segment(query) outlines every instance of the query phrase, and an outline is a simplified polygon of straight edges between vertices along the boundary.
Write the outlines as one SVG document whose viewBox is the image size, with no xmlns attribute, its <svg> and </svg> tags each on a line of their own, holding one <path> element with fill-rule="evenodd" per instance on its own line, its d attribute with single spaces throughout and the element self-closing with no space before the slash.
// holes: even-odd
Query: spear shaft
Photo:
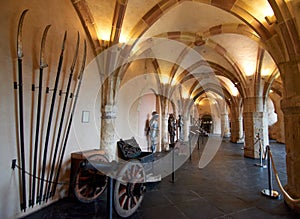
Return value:
<svg viewBox="0 0 300 219">
<path fill-rule="evenodd" d="M 62 149 L 60 156 L 58 167 L 56 174 L 56 175 L 51 193 L 51 197 L 55 195 L 56 187 L 58 182 L 60 171 L 62 164 L 63 159 L 66 147 L 68 140 L 69 135 L 72 123 L 73 117 L 75 110 L 80 89 L 84 71 L 85 67 L 86 57 L 86 42 L 84 39 L 84 51 L 82 63 L 78 79 L 78 81 L 76 93 L 74 97 L 74 100 L 71 113 L 70 116 L 66 133 L 63 144 Z"/>
<path fill-rule="evenodd" d="M 52 162 L 51 168 L 50 175 L 47 181 L 49 182 L 47 186 L 46 193 L 46 200 L 47 200 L 50 194 L 51 183 L 53 176 L 56 160 L 58 150 L 59 146 L 60 138 L 64 121 L 64 118 L 70 90 L 71 84 L 72 79 L 74 70 L 78 55 L 79 41 L 80 39 L 79 34 L 78 32 L 77 38 L 77 42 L 75 52 L 73 59 L 72 65 L 71 65 L 69 78 L 66 91 L 65 97 L 61 114 L 59 127 L 57 135 L 56 143 L 53 157 Z"/>
<path fill-rule="evenodd" d="M 19 112 L 19 135 L 21 159 L 21 166 L 22 170 L 21 175 L 21 184 L 22 190 L 21 194 L 22 198 L 21 205 L 21 210 L 26 210 L 26 180 L 25 173 L 26 175 L 25 168 L 25 156 L 24 135 L 24 130 L 23 109 L 23 94 L 22 65 L 23 54 L 22 43 L 22 30 L 24 18 L 28 10 L 29 9 L 27 9 L 23 11 L 19 20 L 17 38 L 17 45 L 18 67 L 18 86 Z"/>
<path fill-rule="evenodd" d="M 60 74 L 63 60 L 63 56 L 64 52 L 66 37 L 67 32 L 65 32 L 60 56 L 59 61 L 55 82 L 51 104 L 49 114 L 48 123 L 46 132 L 45 145 L 43 155 L 43 161 L 42 166 L 41 179 L 39 195 L 38 200 L 39 204 L 41 204 L 43 191 L 45 172 L 47 157 L 47 153 L 49 141 L 51 127 L 52 121 L 53 112 L 56 98 L 57 89 L 59 81 Z"/>
<path fill-rule="evenodd" d="M 40 64 L 39 79 L 38 96 L 37 109 L 36 126 L 35 139 L 34 150 L 33 167 L 33 171 L 32 176 L 33 174 L 32 183 L 32 189 L 31 200 L 29 201 L 29 205 L 32 206 L 34 205 L 35 199 L 36 176 L 37 166 L 37 159 L 39 140 L 40 123 L 41 105 L 42 92 L 43 80 L 43 69 L 47 67 L 49 67 L 48 66 L 44 59 L 45 44 L 48 31 L 51 25 L 47 25 L 44 31 L 41 43 L 40 56 Z"/>
</svg>

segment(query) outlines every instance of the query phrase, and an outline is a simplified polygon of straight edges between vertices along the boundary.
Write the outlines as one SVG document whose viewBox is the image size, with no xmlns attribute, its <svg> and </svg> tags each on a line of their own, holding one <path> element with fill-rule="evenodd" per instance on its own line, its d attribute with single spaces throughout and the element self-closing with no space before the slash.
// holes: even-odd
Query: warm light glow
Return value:
<svg viewBox="0 0 300 219">
<path fill-rule="evenodd" d="M 269 4 L 265 7 L 264 12 L 265 16 L 269 16 L 270 17 L 274 16 L 274 13 L 272 8 Z"/>
<path fill-rule="evenodd" d="M 216 100 L 210 98 L 209 100 L 209 104 L 212 105 L 213 105 L 217 104 Z"/>
<path fill-rule="evenodd" d="M 119 41 L 119 43 L 126 43 L 124 44 L 128 43 L 128 40 L 126 36 L 125 35 L 121 35 Z"/>
<path fill-rule="evenodd" d="M 169 79 L 170 79 L 168 75 L 162 74 L 160 76 L 161 83 L 164 84 L 168 84 L 169 83 Z"/>
<path fill-rule="evenodd" d="M 110 32 L 109 30 L 105 31 L 106 30 L 102 30 L 97 32 L 97 36 L 99 40 L 110 41 Z M 120 36 L 119 43 L 126 43 L 124 44 L 128 43 L 128 40 L 126 35 L 122 34 Z"/>
<path fill-rule="evenodd" d="M 173 86 L 177 85 L 178 84 L 180 83 L 177 81 L 177 78 L 173 78 L 171 84 Z"/>
<path fill-rule="evenodd" d="M 110 32 L 108 31 L 104 32 L 106 31 L 100 31 L 98 32 L 97 33 L 98 39 L 108 41 L 110 40 Z"/>
<path fill-rule="evenodd" d="M 182 98 L 187 99 L 189 98 L 189 95 L 187 90 L 183 89 L 182 90 Z"/>
<path fill-rule="evenodd" d="M 270 75 L 271 72 L 270 69 L 262 69 L 261 72 L 261 76 L 266 76 Z"/>
<path fill-rule="evenodd" d="M 231 95 L 233 96 L 237 96 L 239 93 L 238 89 L 237 89 L 232 83 L 229 87 Z"/>
<path fill-rule="evenodd" d="M 253 13 L 255 13 L 255 17 L 262 22 L 266 22 L 266 17 L 270 18 L 274 17 L 274 13 L 273 10 L 268 1 L 249 1 L 250 4 L 253 9 Z"/>
<path fill-rule="evenodd" d="M 208 107 L 212 107 L 217 104 L 218 104 L 216 100 L 211 98 L 207 98 L 209 97 L 205 98 L 204 98 L 197 102 L 197 103 L 199 106 Z"/>
<path fill-rule="evenodd" d="M 246 76 L 250 76 L 254 75 L 255 71 L 255 67 L 252 65 L 247 65 L 244 67 L 244 71 Z"/>
<path fill-rule="evenodd" d="M 227 78 L 222 76 L 218 76 L 218 78 L 224 82 L 226 87 L 232 96 L 238 96 L 239 92 L 236 86 L 240 83 L 237 82 L 233 83 Z"/>
</svg>

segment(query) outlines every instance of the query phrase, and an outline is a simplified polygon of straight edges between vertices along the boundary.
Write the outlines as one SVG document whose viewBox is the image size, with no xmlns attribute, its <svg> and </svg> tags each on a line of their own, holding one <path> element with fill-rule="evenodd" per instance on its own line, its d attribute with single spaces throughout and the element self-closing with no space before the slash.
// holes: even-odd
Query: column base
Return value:
<svg viewBox="0 0 300 219">
<path fill-rule="evenodd" d="M 291 209 L 298 214 L 300 214 L 300 202 L 296 203 L 295 203 L 290 200 L 285 196 L 284 195 L 284 200 L 286 205 Z M 292 193 L 287 189 L 287 187 L 286 185 L 284 189 L 287 191 L 287 192 L 289 195 L 293 197 Z M 294 198 L 297 199 L 299 198 Z"/>
<path fill-rule="evenodd" d="M 293 203 L 288 200 L 285 198 L 285 202 L 288 207 L 292 210 L 298 214 L 300 214 L 300 203 L 296 204 L 297 203 Z"/>
</svg>

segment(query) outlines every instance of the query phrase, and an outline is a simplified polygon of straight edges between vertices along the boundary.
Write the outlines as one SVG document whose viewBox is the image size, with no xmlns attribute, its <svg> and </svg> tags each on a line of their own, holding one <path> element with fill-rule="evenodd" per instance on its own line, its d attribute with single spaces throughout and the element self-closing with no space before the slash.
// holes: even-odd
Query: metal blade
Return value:
<svg viewBox="0 0 300 219">
<path fill-rule="evenodd" d="M 26 14 L 28 11 L 28 9 L 27 9 L 23 11 L 20 18 L 18 26 L 17 43 L 17 54 L 19 59 L 21 59 L 23 57 L 22 40 L 22 30 L 24 18 Z"/>
<path fill-rule="evenodd" d="M 41 43 L 40 58 L 40 68 L 44 68 L 48 67 L 48 64 L 46 63 L 44 58 L 45 44 L 48 31 L 51 26 L 52 25 L 47 25 L 44 31 Z"/>
<path fill-rule="evenodd" d="M 79 80 L 83 79 L 82 78 L 83 73 L 85 68 L 86 58 L 86 40 L 84 40 L 84 51 L 82 63 L 78 79 Z"/>
<path fill-rule="evenodd" d="M 75 52 L 73 59 L 73 61 L 70 69 L 72 73 L 74 70 L 75 66 L 78 55 L 79 46 L 80 38 L 79 32 L 77 32 L 77 42 Z"/>
</svg>

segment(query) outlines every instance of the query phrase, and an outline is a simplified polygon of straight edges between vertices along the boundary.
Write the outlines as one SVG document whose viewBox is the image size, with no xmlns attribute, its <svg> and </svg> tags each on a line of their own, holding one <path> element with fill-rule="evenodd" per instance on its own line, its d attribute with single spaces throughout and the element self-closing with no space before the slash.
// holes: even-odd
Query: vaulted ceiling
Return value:
<svg viewBox="0 0 300 219">
<path fill-rule="evenodd" d="M 264 50 L 264 40 L 270 37 L 274 13 L 267 0 L 196 0 L 118 0 L 114 1 L 100 0 L 71 0 L 89 36 L 96 54 L 100 53 L 109 46 L 119 43 L 134 45 L 135 51 L 142 46 L 143 39 L 157 37 L 176 41 L 185 44 L 198 52 L 218 76 L 221 82 L 231 95 L 236 96 L 238 88 L 239 96 L 251 95 L 252 80 L 258 76 L 269 83 L 276 81 L 273 88 L 281 95 L 281 82 L 276 65 L 268 52 Z M 160 71 L 167 71 L 171 78 L 174 65 L 168 67 L 166 63 L 158 60 Z M 193 71 L 201 71 L 194 68 Z"/>
</svg>

